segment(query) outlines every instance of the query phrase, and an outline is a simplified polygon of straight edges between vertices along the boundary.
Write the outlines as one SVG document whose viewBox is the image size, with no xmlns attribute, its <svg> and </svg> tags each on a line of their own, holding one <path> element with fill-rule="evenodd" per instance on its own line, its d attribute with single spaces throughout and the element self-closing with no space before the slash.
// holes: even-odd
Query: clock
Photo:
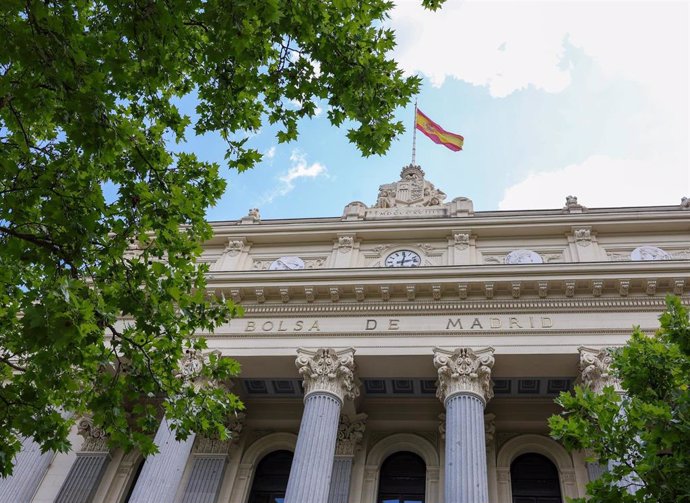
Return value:
<svg viewBox="0 0 690 503">
<path fill-rule="evenodd" d="M 305 265 L 303 260 L 299 257 L 295 256 L 284 256 L 277 259 L 270 264 L 269 270 L 297 270 L 304 269 Z"/>
<path fill-rule="evenodd" d="M 387 256 L 384 263 L 386 267 L 417 267 L 421 265 L 421 259 L 420 255 L 413 251 L 409 250 L 399 250 L 394 252 L 393 252 Z"/>
</svg>

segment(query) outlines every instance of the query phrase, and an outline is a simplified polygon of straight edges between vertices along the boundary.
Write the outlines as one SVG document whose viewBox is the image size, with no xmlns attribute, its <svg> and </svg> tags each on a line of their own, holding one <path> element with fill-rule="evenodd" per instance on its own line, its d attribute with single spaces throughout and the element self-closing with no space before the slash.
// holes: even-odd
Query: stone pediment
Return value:
<svg viewBox="0 0 690 503">
<path fill-rule="evenodd" d="M 473 214 L 473 208 L 471 200 L 464 198 L 457 198 L 449 203 L 443 203 L 447 195 L 424 178 L 425 174 L 419 165 L 411 164 L 403 168 L 398 181 L 380 186 L 376 202 L 371 208 L 359 201 L 352 202 L 345 207 L 343 220 L 368 220 L 398 218 L 437 218 L 442 217 L 465 216 Z"/>
</svg>

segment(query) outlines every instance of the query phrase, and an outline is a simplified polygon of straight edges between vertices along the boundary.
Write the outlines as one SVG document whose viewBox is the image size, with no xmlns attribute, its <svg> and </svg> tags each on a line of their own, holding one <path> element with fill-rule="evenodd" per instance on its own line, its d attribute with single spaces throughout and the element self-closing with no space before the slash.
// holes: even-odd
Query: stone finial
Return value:
<svg viewBox="0 0 690 503">
<path fill-rule="evenodd" d="M 240 254 L 244 249 L 246 242 L 243 237 L 242 239 L 229 239 L 224 251 L 226 253 L 230 256 L 236 256 Z"/>
<path fill-rule="evenodd" d="M 366 425 L 367 414 L 359 414 L 353 420 L 346 415 L 341 416 L 340 422 L 338 428 L 336 448 L 335 456 L 353 456 L 360 447 L 361 440 L 362 440 Z"/>
<path fill-rule="evenodd" d="M 241 222 L 243 224 L 259 223 L 261 219 L 260 212 L 258 208 L 250 208 L 246 216 L 242 217 Z"/>
<path fill-rule="evenodd" d="M 77 422 L 77 428 L 78 434 L 84 438 L 81 448 L 81 452 L 108 452 L 107 437 L 105 431 L 95 425 L 94 425 L 92 416 L 84 416 Z"/>
<path fill-rule="evenodd" d="M 566 203 L 563 209 L 563 213 L 581 213 L 587 209 L 587 208 L 578 203 L 578 199 L 576 196 L 568 195 L 566 198 Z"/>
<path fill-rule="evenodd" d="M 596 349 L 584 347 L 579 347 L 580 357 L 580 379 L 583 385 L 588 387 L 595 392 L 599 393 L 607 386 L 613 386 L 616 391 L 621 393 L 622 389 L 619 379 L 612 374 L 610 366 L 613 360 L 610 349 Z"/>
<path fill-rule="evenodd" d="M 355 375 L 354 348 L 349 348 L 337 351 L 331 348 L 320 348 L 315 351 L 299 348 L 296 363 L 298 370 L 304 381 L 305 399 L 311 394 L 316 392 L 333 394 L 342 402 L 345 398 L 354 399 L 359 395 L 359 383 Z"/>
<path fill-rule="evenodd" d="M 491 370 L 494 364 L 494 349 L 490 347 L 475 351 L 469 348 L 460 348 L 450 351 L 438 348 L 434 348 L 434 364 L 438 371 L 437 396 L 444 403 L 451 397 L 460 393 L 472 394 L 477 396 L 485 403 L 493 397 L 493 392 L 491 378 Z"/>
<path fill-rule="evenodd" d="M 681 201 L 680 205 L 681 209 L 690 209 L 690 198 L 685 196 L 681 198 Z"/>
</svg>

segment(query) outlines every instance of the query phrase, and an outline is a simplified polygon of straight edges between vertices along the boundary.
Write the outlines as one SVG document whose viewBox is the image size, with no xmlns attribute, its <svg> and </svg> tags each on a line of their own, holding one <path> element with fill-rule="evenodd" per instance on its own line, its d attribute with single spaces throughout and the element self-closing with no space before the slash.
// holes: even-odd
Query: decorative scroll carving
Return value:
<svg viewBox="0 0 690 503">
<path fill-rule="evenodd" d="M 518 299 L 516 298 L 520 298 L 521 294 L 521 283 L 519 282 L 513 282 L 511 285 L 511 289 L 512 297 Z"/>
<path fill-rule="evenodd" d="M 367 418 L 367 414 L 359 414 L 353 421 L 347 416 L 341 416 L 340 422 L 338 428 L 335 456 L 353 456 L 357 450 L 361 448 L 361 441 L 364 434 Z"/>
<path fill-rule="evenodd" d="M 493 388 L 491 380 L 491 370 L 494 364 L 493 349 L 489 347 L 475 352 L 469 348 L 458 348 L 452 352 L 438 348 L 434 348 L 434 364 L 438 371 L 437 396 L 443 402 L 454 395 L 460 393 L 468 393 L 476 395 L 485 403 L 493 397 Z"/>
<path fill-rule="evenodd" d="M 459 298 L 463 300 L 467 298 L 468 292 L 468 285 L 463 283 L 458 285 L 458 292 Z"/>
<path fill-rule="evenodd" d="M 208 384 L 217 385 L 216 381 L 210 380 L 202 375 L 202 370 L 209 362 L 211 355 L 220 358 L 221 353 L 217 350 L 211 351 L 204 353 L 199 350 L 191 348 L 186 348 L 180 363 L 180 371 L 177 377 L 184 380 L 187 383 L 193 386 L 198 387 Z"/>
<path fill-rule="evenodd" d="M 318 269 L 323 268 L 325 263 L 326 259 L 325 257 L 318 257 L 314 258 L 304 258 L 305 269 Z M 254 259 L 252 263 L 252 270 L 268 270 L 275 259 L 265 259 L 267 260 Z"/>
<path fill-rule="evenodd" d="M 656 294 L 657 282 L 656 280 L 648 280 L 646 283 L 646 294 L 652 296 Z"/>
<path fill-rule="evenodd" d="M 573 297 L 575 293 L 575 285 L 576 287 L 575 281 L 566 281 L 565 284 L 565 293 L 566 297 Z"/>
<path fill-rule="evenodd" d="M 353 399 L 359 395 L 359 383 L 355 376 L 354 349 L 350 348 L 338 351 L 331 348 L 320 348 L 315 351 L 299 348 L 296 366 L 304 381 L 305 398 L 309 395 L 316 392 L 324 392 L 337 396 L 342 402 L 345 398 Z"/>
<path fill-rule="evenodd" d="M 289 289 L 285 287 L 286 288 L 280 288 L 279 291 L 282 303 L 288 303 L 290 299 L 289 290 Z"/>
<path fill-rule="evenodd" d="M 339 287 L 330 287 L 329 289 L 330 297 L 332 302 L 338 302 L 340 299 L 340 291 Z"/>
<path fill-rule="evenodd" d="M 488 299 L 492 299 L 494 295 L 494 287 L 493 283 L 485 283 L 484 287 L 485 291 L 485 297 Z"/>
<path fill-rule="evenodd" d="M 629 280 L 620 280 L 619 285 L 619 295 L 624 297 L 628 295 L 629 294 L 630 282 Z"/>
<path fill-rule="evenodd" d="M 592 242 L 592 236 L 590 227 L 582 227 L 573 229 L 573 233 L 576 244 L 583 247 L 590 246 Z"/>
<path fill-rule="evenodd" d="M 406 292 L 407 298 L 410 302 L 411 301 L 415 300 L 416 294 L 416 287 L 413 285 L 409 285 L 407 286 L 406 287 Z"/>
<path fill-rule="evenodd" d="M 380 289 L 382 301 L 386 302 L 390 300 L 390 288 L 387 286 L 380 286 Z"/>
<path fill-rule="evenodd" d="M 83 416 L 77 423 L 77 432 L 85 439 L 81 446 L 81 452 L 108 452 L 107 437 L 105 431 L 95 425 L 91 416 Z"/>
<path fill-rule="evenodd" d="M 580 378 L 583 384 L 599 394 L 606 386 L 613 386 L 617 392 L 622 392 L 622 390 L 619 379 L 610 373 L 610 367 L 613 360 L 609 349 L 596 349 L 584 347 L 579 348 L 580 356 L 580 370 L 581 374 Z"/>
<path fill-rule="evenodd" d="M 679 279 L 674 281 L 674 286 L 673 290 L 675 295 L 683 295 L 685 283 L 685 280 L 681 279 Z"/>
<path fill-rule="evenodd" d="M 470 233 L 456 233 L 453 235 L 454 243 L 455 247 L 459 250 L 464 250 L 468 248 L 470 243 Z"/>
</svg>

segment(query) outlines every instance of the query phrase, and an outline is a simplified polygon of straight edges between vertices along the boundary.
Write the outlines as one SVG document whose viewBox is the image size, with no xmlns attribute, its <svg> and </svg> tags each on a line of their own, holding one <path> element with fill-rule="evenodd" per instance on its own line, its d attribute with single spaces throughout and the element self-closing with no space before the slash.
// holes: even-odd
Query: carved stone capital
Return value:
<svg viewBox="0 0 690 503">
<path fill-rule="evenodd" d="M 335 456 L 354 456 L 355 452 L 361 448 L 360 444 L 364 433 L 367 418 L 367 414 L 361 414 L 352 419 L 347 416 L 341 416 L 340 422 L 338 428 Z"/>
<path fill-rule="evenodd" d="M 472 394 L 477 396 L 485 403 L 493 397 L 493 392 L 491 378 L 491 370 L 494 364 L 494 349 L 490 347 L 475 351 L 469 348 L 460 348 L 450 351 L 438 348 L 434 348 L 434 364 L 438 371 L 437 396 L 445 404 L 448 399 L 457 394 Z"/>
<path fill-rule="evenodd" d="M 353 399 L 359 395 L 359 383 L 355 376 L 354 348 L 349 348 L 337 351 L 331 348 L 320 348 L 315 351 L 299 348 L 296 363 L 298 370 L 304 381 L 305 398 L 311 394 L 316 392 L 333 394 L 342 402 L 345 398 Z"/>
<path fill-rule="evenodd" d="M 609 349 L 596 349 L 584 347 L 579 347 L 580 361 L 579 367 L 581 372 L 580 379 L 583 385 L 588 387 L 595 392 L 599 393 L 607 386 L 613 386 L 617 392 L 623 393 L 619 379 L 610 373 L 611 369 L 610 367 L 613 360 L 611 353 Z"/>
<path fill-rule="evenodd" d="M 107 443 L 107 435 L 102 429 L 94 425 L 92 417 L 88 416 L 83 416 L 77 423 L 78 434 L 85 438 L 80 450 L 83 452 L 108 452 L 109 450 Z"/>
</svg>

